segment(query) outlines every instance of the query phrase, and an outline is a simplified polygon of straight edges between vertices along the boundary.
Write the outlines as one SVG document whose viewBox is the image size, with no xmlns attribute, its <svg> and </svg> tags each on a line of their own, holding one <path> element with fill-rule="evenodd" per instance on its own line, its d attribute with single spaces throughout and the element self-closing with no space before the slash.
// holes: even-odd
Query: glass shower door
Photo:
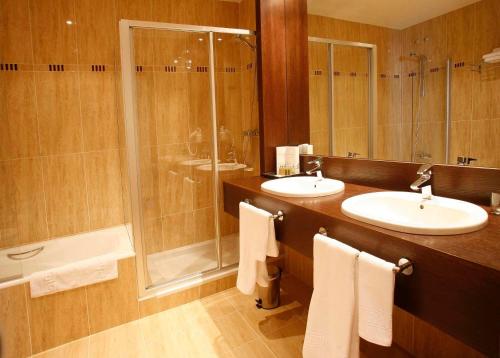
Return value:
<svg viewBox="0 0 500 358">
<path fill-rule="evenodd" d="M 258 113 L 255 38 L 253 35 L 241 35 L 225 33 L 214 33 L 214 46 L 217 131 L 218 173 L 218 192 L 220 197 L 218 211 L 220 234 L 220 254 L 222 267 L 227 267 L 239 263 L 239 238 L 238 234 L 239 224 L 237 219 L 224 212 L 222 182 L 229 179 L 240 178 L 246 176 L 259 175 L 259 169 L 258 148 L 259 144 L 258 131 Z"/>
<path fill-rule="evenodd" d="M 146 286 L 154 286 L 188 277 L 218 268 L 216 216 L 216 204 L 214 198 L 214 143 L 211 112 L 210 59 L 209 33 L 175 31 L 155 29 L 132 29 L 136 69 L 136 82 L 138 147 L 140 167 L 140 196 L 142 208 L 142 241 L 145 265 Z"/>
</svg>

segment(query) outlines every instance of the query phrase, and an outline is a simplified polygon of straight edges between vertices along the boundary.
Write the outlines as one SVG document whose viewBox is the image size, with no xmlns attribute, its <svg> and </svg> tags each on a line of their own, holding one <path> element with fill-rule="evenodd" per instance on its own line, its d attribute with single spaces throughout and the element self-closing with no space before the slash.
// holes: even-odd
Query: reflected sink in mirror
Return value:
<svg viewBox="0 0 500 358">
<path fill-rule="evenodd" d="M 459 200 L 436 196 L 431 199 L 423 199 L 421 194 L 408 192 L 375 192 L 355 196 L 343 201 L 341 208 L 343 214 L 357 220 L 384 228 L 412 234 L 443 235 L 463 234 L 479 230 L 487 225 L 488 215 L 484 209 L 474 204 Z"/>
<path fill-rule="evenodd" d="M 280 196 L 291 197 L 319 197 L 326 196 L 338 193 L 344 191 L 344 184 L 342 181 L 326 178 L 321 179 L 315 176 L 298 176 L 296 177 L 290 177 L 271 180 L 261 184 L 261 189 L 265 192 Z"/>
<path fill-rule="evenodd" d="M 245 169 L 247 166 L 246 164 L 238 163 L 219 163 L 217 164 L 218 170 L 219 172 L 224 171 L 233 171 L 241 169 Z M 196 167 L 197 170 L 208 171 L 212 171 L 212 164 L 210 163 L 211 164 L 207 164 L 201 165 Z"/>
</svg>

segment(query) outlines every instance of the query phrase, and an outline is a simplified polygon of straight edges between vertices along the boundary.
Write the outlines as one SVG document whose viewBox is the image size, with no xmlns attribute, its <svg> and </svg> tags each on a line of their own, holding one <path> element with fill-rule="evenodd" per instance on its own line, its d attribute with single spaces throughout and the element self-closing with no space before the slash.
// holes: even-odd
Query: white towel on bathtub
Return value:
<svg viewBox="0 0 500 358">
<path fill-rule="evenodd" d="M 31 297 L 38 297 L 54 293 L 72 289 L 117 278 L 118 274 L 117 260 L 109 256 L 103 256 L 85 260 L 44 271 L 35 273 L 30 276 L 30 281 Z"/>
</svg>

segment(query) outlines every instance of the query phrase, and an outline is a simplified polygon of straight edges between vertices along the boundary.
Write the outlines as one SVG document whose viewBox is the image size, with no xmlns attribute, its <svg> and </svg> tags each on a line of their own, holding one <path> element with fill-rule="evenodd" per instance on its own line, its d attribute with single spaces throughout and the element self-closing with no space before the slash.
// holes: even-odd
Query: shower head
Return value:
<svg viewBox="0 0 500 358">
<path fill-rule="evenodd" d="M 248 39 L 244 37 L 240 34 L 238 34 L 237 36 L 236 34 L 236 39 L 243 43 L 247 46 L 253 51 L 257 50 L 256 49 L 256 46 L 251 43 Z"/>
</svg>

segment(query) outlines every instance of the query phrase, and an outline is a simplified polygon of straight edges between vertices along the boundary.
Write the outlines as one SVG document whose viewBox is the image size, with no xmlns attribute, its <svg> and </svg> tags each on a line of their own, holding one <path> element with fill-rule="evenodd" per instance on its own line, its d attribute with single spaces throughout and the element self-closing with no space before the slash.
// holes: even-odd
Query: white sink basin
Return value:
<svg viewBox="0 0 500 358">
<path fill-rule="evenodd" d="M 320 179 L 319 181 L 317 177 L 301 176 L 291 177 L 270 180 L 261 184 L 261 189 L 266 192 L 280 196 L 293 197 L 319 197 L 326 196 L 338 193 L 344 190 L 344 182 L 327 178 Z"/>
<path fill-rule="evenodd" d="M 487 225 L 488 215 L 486 211 L 477 205 L 463 201 L 436 196 L 429 200 L 423 200 L 421 194 L 406 192 L 375 192 L 355 196 L 345 200 L 341 207 L 343 213 L 352 218 L 381 227 L 407 233 L 434 235 L 446 235 L 461 234 L 476 231 Z"/>
</svg>

